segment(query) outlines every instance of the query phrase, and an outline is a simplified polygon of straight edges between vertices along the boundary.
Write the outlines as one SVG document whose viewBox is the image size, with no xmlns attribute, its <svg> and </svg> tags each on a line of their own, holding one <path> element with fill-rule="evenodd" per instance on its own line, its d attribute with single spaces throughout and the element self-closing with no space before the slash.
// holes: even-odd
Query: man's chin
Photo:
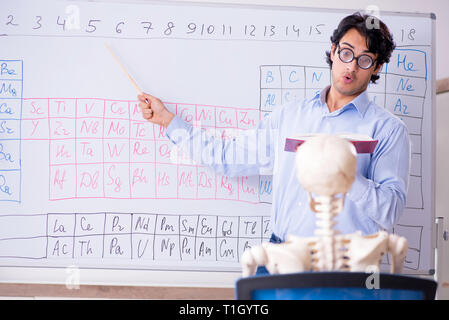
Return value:
<svg viewBox="0 0 449 320">
<path fill-rule="evenodd" d="M 353 96 L 358 95 L 364 91 L 366 89 L 363 87 L 352 87 L 345 85 L 341 86 L 339 85 L 335 85 L 335 87 L 340 94 L 347 96 Z"/>
</svg>

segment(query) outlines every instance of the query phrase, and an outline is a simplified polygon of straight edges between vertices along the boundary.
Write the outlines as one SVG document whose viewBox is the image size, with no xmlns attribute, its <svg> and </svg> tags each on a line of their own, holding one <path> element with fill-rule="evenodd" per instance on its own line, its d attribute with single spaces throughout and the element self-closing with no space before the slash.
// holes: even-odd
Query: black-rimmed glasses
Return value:
<svg viewBox="0 0 449 320">
<path fill-rule="evenodd" d="M 361 55 L 357 57 L 355 57 L 354 53 L 351 49 L 347 48 L 342 48 L 338 45 L 339 48 L 338 53 L 340 60 L 345 63 L 349 63 L 353 61 L 355 59 L 357 63 L 357 64 L 360 68 L 365 70 L 371 68 L 375 61 L 373 58 L 368 55 L 364 54 Z"/>
</svg>

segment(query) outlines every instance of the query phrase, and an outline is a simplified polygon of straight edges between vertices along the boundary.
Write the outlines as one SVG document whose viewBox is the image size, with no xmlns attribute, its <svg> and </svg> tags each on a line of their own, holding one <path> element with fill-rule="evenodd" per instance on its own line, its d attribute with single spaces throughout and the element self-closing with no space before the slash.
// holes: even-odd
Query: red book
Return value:
<svg viewBox="0 0 449 320">
<path fill-rule="evenodd" d="M 379 140 L 375 140 L 368 136 L 356 134 L 335 134 L 338 136 L 346 139 L 352 143 L 355 146 L 357 153 L 373 153 Z M 305 142 L 309 138 L 320 134 L 302 134 L 304 135 L 299 135 L 295 137 L 286 138 L 284 150 L 290 152 L 295 152 L 298 146 Z"/>
</svg>

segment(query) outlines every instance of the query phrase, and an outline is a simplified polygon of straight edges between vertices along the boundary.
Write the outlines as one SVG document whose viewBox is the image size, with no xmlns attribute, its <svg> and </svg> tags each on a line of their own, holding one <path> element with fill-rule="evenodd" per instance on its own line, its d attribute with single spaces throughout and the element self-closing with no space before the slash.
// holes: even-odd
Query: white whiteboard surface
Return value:
<svg viewBox="0 0 449 320">
<path fill-rule="evenodd" d="M 107 42 L 143 90 L 161 98 L 170 109 L 188 121 L 200 121 L 220 135 L 231 135 L 254 126 L 267 112 L 290 99 L 308 97 L 330 83 L 330 72 L 323 53 L 330 48 L 330 35 L 342 18 L 353 12 L 317 9 L 176 3 L 120 4 L 38 1 L 2 1 L 0 5 L 0 43 L 1 49 L 0 106 L 0 282 L 65 282 L 71 269 L 80 270 L 82 283 L 211 286 L 232 286 L 240 271 L 239 258 L 244 248 L 268 239 L 272 180 L 267 176 L 228 178 L 216 175 L 206 168 L 177 161 L 177 155 L 160 128 L 142 120 L 136 108 L 136 93 L 103 44 Z M 434 174 L 434 86 L 433 17 L 422 14 L 382 13 L 382 17 L 393 33 L 397 46 L 390 63 L 382 70 L 380 82 L 368 89 L 375 102 L 403 118 L 409 129 L 412 142 L 412 165 L 406 211 L 393 232 L 407 237 L 410 245 L 405 267 L 407 273 L 431 273 L 433 268 Z M 264 83 L 264 74 L 280 75 L 291 70 L 305 75 L 295 86 L 281 82 Z"/>
</svg>

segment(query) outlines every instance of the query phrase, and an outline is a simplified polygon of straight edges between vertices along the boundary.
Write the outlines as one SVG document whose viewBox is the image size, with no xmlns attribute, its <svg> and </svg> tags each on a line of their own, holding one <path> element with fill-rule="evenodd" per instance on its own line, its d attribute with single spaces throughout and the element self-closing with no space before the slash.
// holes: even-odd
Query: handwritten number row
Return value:
<svg viewBox="0 0 449 320">
<path fill-rule="evenodd" d="M 190 34 L 199 33 L 202 35 L 211 35 L 219 32 L 224 35 L 232 35 L 233 29 L 231 25 L 226 25 L 224 24 L 218 27 L 212 24 L 199 24 L 192 22 L 187 25 L 185 34 Z M 276 35 L 276 34 L 281 27 L 273 25 L 267 25 L 260 28 L 263 35 L 271 37 Z M 84 32 L 93 33 L 97 30 L 97 27 L 102 21 L 98 19 L 90 19 Z M 244 34 L 248 36 L 255 37 L 256 35 L 256 30 L 259 31 L 259 27 L 257 27 L 253 24 L 248 25 L 244 25 Z M 316 24 L 318 25 L 309 26 L 306 31 L 308 35 L 317 34 L 317 35 L 322 34 L 321 29 L 325 24 Z M 285 26 L 285 35 L 294 34 L 298 37 L 300 36 L 300 28 L 295 25 L 290 26 Z M 167 36 L 172 35 L 175 28 L 175 24 L 173 21 L 169 21 L 164 28 L 163 34 Z M 142 21 L 141 24 L 147 35 L 150 31 L 154 29 L 153 23 L 149 21 Z M 32 29 L 37 30 L 43 28 L 42 20 L 43 20 L 42 16 L 35 16 L 35 23 Z M 8 15 L 6 25 L 15 27 L 19 26 L 13 15 Z M 61 26 L 62 30 L 66 32 L 66 20 L 59 15 L 56 20 L 57 25 Z M 122 33 L 126 21 L 119 21 L 115 27 L 115 32 L 119 34 Z"/>
<path fill-rule="evenodd" d="M 210 35 L 221 32 L 222 35 L 232 35 L 233 30 L 232 26 L 223 24 L 218 27 L 212 24 L 197 24 L 192 22 L 187 25 L 185 33 L 190 34 Z M 256 30 L 261 33 L 265 37 L 272 37 L 279 33 L 283 28 L 273 25 L 266 25 L 262 27 L 257 27 L 253 24 L 244 25 L 244 36 L 255 37 L 256 35 Z M 324 24 L 315 24 L 303 29 L 303 32 L 308 35 L 321 35 Z M 401 41 L 408 40 L 415 40 L 416 34 L 416 29 L 411 28 L 409 29 L 401 29 Z M 97 29 L 98 24 L 102 21 L 98 19 L 90 19 L 85 30 L 86 33 L 94 33 Z M 289 26 L 285 26 L 285 36 L 289 36 L 291 34 L 300 37 L 300 28 L 294 24 Z M 169 21 L 164 28 L 163 32 L 165 36 L 169 36 L 173 34 L 173 30 L 176 28 L 174 21 Z M 34 30 L 42 29 L 43 25 L 42 22 L 43 18 L 42 16 L 36 15 L 34 24 L 32 28 Z M 141 24 L 147 35 L 149 34 L 150 30 L 154 30 L 153 23 L 149 21 L 142 21 Z M 7 15 L 6 24 L 8 26 L 18 27 L 19 25 L 15 20 L 14 15 Z M 62 27 L 63 32 L 66 30 L 66 19 L 60 17 L 59 15 L 56 20 L 56 24 Z M 121 34 L 125 25 L 125 21 L 119 21 L 115 27 L 115 31 L 117 34 Z"/>
</svg>

